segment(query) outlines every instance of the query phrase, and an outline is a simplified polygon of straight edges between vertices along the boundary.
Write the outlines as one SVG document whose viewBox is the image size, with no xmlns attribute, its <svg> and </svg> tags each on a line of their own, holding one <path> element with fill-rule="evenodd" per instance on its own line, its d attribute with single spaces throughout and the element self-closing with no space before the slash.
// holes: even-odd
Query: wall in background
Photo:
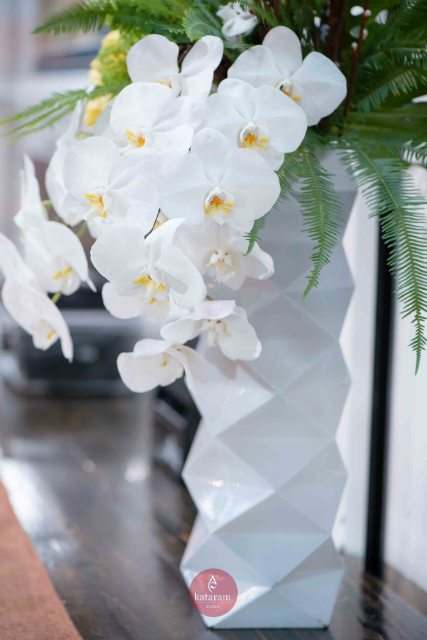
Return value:
<svg viewBox="0 0 427 640">
<path fill-rule="evenodd" d="M 386 513 L 385 561 L 420 587 L 427 591 L 427 406 L 427 352 L 423 354 L 419 373 L 414 377 L 415 361 L 414 354 L 408 346 L 414 334 L 413 326 L 409 319 L 401 320 L 396 309 L 395 324 L 394 354 L 390 416 L 390 427 Z"/>
</svg>

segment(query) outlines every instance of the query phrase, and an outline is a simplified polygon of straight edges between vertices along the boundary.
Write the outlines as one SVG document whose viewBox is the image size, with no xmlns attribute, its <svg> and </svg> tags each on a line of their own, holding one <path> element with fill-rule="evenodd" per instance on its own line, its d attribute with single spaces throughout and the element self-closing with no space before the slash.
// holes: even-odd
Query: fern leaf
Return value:
<svg viewBox="0 0 427 640">
<path fill-rule="evenodd" d="M 308 278 L 308 283 L 303 295 L 304 299 L 311 289 L 318 286 L 321 269 L 330 262 L 332 251 L 338 240 L 341 223 L 341 205 L 334 188 L 331 175 L 321 165 L 316 155 L 305 145 L 299 158 L 298 169 L 298 176 L 301 182 L 301 194 L 300 198 L 301 212 L 306 220 L 304 224 L 310 237 L 315 243 L 314 252 L 311 257 L 313 264 L 313 268 Z"/>
<path fill-rule="evenodd" d="M 427 342 L 424 332 L 427 309 L 427 243 L 425 237 L 425 217 L 423 209 L 427 203 L 416 190 L 403 162 L 395 158 L 377 157 L 375 147 L 367 145 L 362 146 L 356 141 L 340 142 L 342 152 L 341 159 L 347 167 L 348 172 L 354 176 L 365 197 L 373 216 L 377 216 L 381 223 L 384 240 L 390 249 L 389 267 L 397 282 L 397 297 L 403 306 L 402 317 L 412 316 L 416 334 L 410 344 L 416 355 L 416 374 L 418 371 L 422 352 L 426 346 Z"/>
<path fill-rule="evenodd" d="M 244 255 L 247 256 L 251 252 L 254 247 L 256 243 L 260 242 L 261 238 L 257 236 L 261 230 L 265 228 L 266 221 L 268 213 L 262 216 L 255 221 L 253 226 L 251 230 L 245 237 L 248 241 L 248 249 Z"/>
<path fill-rule="evenodd" d="M 206 13 L 197 8 L 190 8 L 185 13 L 183 22 L 183 26 L 190 41 L 195 41 L 206 35 L 213 35 L 222 38 L 221 27 L 220 21 L 215 19 L 210 15 L 208 19 Z"/>
</svg>

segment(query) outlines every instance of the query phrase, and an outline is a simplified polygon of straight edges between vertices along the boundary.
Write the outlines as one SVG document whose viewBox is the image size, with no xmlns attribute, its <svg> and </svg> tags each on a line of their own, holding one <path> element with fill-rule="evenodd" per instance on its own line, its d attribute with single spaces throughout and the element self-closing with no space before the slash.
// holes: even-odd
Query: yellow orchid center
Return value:
<svg viewBox="0 0 427 640">
<path fill-rule="evenodd" d="M 72 268 L 70 267 L 68 267 L 62 271 L 58 271 L 53 277 L 52 279 L 55 280 L 59 279 L 61 277 L 65 277 L 71 273 L 72 272 Z"/>
<path fill-rule="evenodd" d="M 166 294 L 161 295 L 161 292 L 165 291 L 165 286 L 160 282 L 158 283 L 147 274 L 143 274 L 139 278 L 131 280 L 134 284 L 139 285 L 137 290 L 138 292 L 138 297 L 142 300 L 147 304 L 150 305 L 157 301 L 161 301 L 163 302 L 166 300 L 163 299 Z M 157 297 L 160 293 L 160 298 Z M 146 289 L 142 289 L 143 286 Z"/>
<path fill-rule="evenodd" d="M 216 221 L 222 225 L 225 221 L 226 217 L 230 212 L 234 205 L 234 199 L 232 195 L 225 192 L 220 187 L 216 187 L 210 192 L 209 192 L 205 200 L 205 213 L 211 216 Z"/>
<path fill-rule="evenodd" d="M 136 148 L 141 148 L 145 146 L 146 141 L 143 135 L 141 134 L 136 134 L 128 129 L 126 129 L 127 136 L 128 142 L 134 146 Z"/>
<path fill-rule="evenodd" d="M 91 193 L 84 192 L 84 196 L 88 199 L 90 203 L 89 212 L 89 219 L 96 217 L 101 217 L 106 218 L 106 209 L 103 201 L 103 197 L 101 194 Z"/>
</svg>

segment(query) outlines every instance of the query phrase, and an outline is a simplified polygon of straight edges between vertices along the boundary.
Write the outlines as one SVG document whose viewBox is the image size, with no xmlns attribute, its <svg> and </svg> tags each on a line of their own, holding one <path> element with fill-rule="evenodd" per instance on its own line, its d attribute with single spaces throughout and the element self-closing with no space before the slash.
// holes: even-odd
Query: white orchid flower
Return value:
<svg viewBox="0 0 427 640">
<path fill-rule="evenodd" d="M 223 20 L 224 24 L 222 28 L 222 32 L 226 39 L 233 42 L 237 41 L 237 36 L 245 36 L 250 34 L 258 24 L 258 18 L 252 13 L 250 9 L 244 8 L 237 2 L 231 2 L 221 7 L 215 14 Z"/>
<path fill-rule="evenodd" d="M 200 98 L 186 97 L 176 98 L 169 87 L 155 83 L 139 83 L 131 84 L 124 88 L 115 100 L 111 111 L 110 126 L 122 154 L 135 149 L 147 149 L 151 148 L 160 151 L 179 154 L 185 154 L 189 149 L 195 128 L 201 124 L 205 114 L 204 102 Z"/>
<path fill-rule="evenodd" d="M 46 190 L 56 213 L 67 224 L 71 226 L 77 225 L 82 219 L 81 214 L 69 210 L 63 205 L 67 192 L 64 182 L 63 176 L 64 160 L 68 149 L 78 142 L 76 135 L 80 129 L 80 125 L 83 109 L 83 102 L 79 101 L 74 110 L 68 127 L 66 131 L 58 140 L 56 144 L 56 149 L 51 159 L 46 172 L 45 181 Z"/>
<path fill-rule="evenodd" d="M 255 87 L 266 85 L 274 86 L 293 99 L 306 113 L 309 126 L 315 125 L 324 117 L 332 113 L 339 105 L 346 95 L 347 90 L 345 77 L 337 67 L 330 59 L 318 52 L 312 52 L 303 61 L 300 42 L 295 33 L 285 26 L 278 26 L 269 31 L 265 37 L 262 45 L 255 46 L 242 53 L 230 68 L 228 72 L 228 77 L 244 80 Z"/>
<path fill-rule="evenodd" d="M 15 321 L 32 336 L 34 346 L 45 351 L 59 339 L 64 357 L 71 362 L 73 357 L 73 344 L 68 327 L 61 313 L 53 302 L 45 294 L 17 279 L 7 278 L 2 288 L 2 300 L 6 309 Z"/>
<path fill-rule="evenodd" d="M 205 126 L 219 130 L 231 140 L 235 146 L 252 150 L 262 154 L 263 158 L 277 171 L 282 165 L 285 153 L 293 152 L 300 145 L 306 133 L 307 125 L 307 119 L 304 112 L 286 95 L 270 86 L 263 86 L 256 88 L 246 82 L 233 79 L 226 79 L 218 86 L 218 92 L 209 97 L 206 103 L 207 111 Z"/>
<path fill-rule="evenodd" d="M 13 243 L 0 232 L 0 268 L 5 278 L 5 282 L 2 291 L 2 300 L 6 309 L 17 323 L 32 336 L 35 347 L 46 350 L 60 338 L 63 354 L 71 362 L 73 354 L 73 346 L 69 330 L 62 315 L 54 303 L 46 296 L 43 284 L 38 281 L 35 275 L 24 261 Z M 27 233 L 33 233 L 30 229 Z"/>
<path fill-rule="evenodd" d="M 260 280 L 268 279 L 274 272 L 274 266 L 272 257 L 261 249 L 256 242 L 249 255 L 245 256 L 248 246 L 248 240 L 239 232 L 226 225 L 220 226 L 209 218 L 204 224 L 192 227 L 182 225 L 175 236 L 175 244 L 185 252 L 195 265 L 201 274 L 209 274 L 215 282 L 224 284 L 233 290 L 238 290 L 243 284 L 247 277 Z"/>
<path fill-rule="evenodd" d="M 95 288 L 89 277 L 87 259 L 82 244 L 74 232 L 62 223 L 51 221 L 44 223 L 41 230 L 29 230 L 25 236 L 25 251 L 26 263 L 37 278 L 44 290 L 53 293 L 61 291 L 64 295 L 71 295 L 80 287 L 81 281 L 85 281 L 95 292 Z"/>
<path fill-rule="evenodd" d="M 5 279 L 12 279 L 17 280 L 25 284 L 42 292 L 46 292 L 45 291 L 34 274 L 24 261 L 13 242 L 1 233 L 0 234 L 0 267 Z"/>
<path fill-rule="evenodd" d="M 43 223 L 48 217 L 45 209 L 41 201 L 39 184 L 35 175 L 35 171 L 34 164 L 27 155 L 24 155 L 24 169 L 20 171 L 21 192 L 20 199 L 20 208 L 18 212 L 14 217 L 14 221 L 17 226 L 24 231 L 31 228 L 40 228 Z"/>
<path fill-rule="evenodd" d="M 82 219 L 89 220 L 99 217 L 110 222 L 125 218 L 140 224 L 147 234 L 154 224 L 158 211 L 158 195 L 157 188 L 152 181 L 140 174 L 139 155 L 135 157 L 122 157 L 113 141 L 106 138 L 96 137 L 86 139 L 71 147 L 67 152 L 64 162 L 64 183 L 68 193 L 64 201 L 64 206 L 71 211 L 81 215 Z M 156 158 L 151 158 L 152 162 L 156 162 Z"/>
<path fill-rule="evenodd" d="M 218 301 L 204 301 L 198 304 L 193 311 L 187 316 L 162 327 L 161 336 L 167 341 L 184 343 L 202 333 L 206 333 L 208 346 L 213 347 L 218 345 L 224 355 L 232 360 L 253 360 L 259 357 L 261 350 L 261 344 L 252 325 L 248 322 L 245 310 L 236 306 L 235 301 L 225 300 Z"/>
<path fill-rule="evenodd" d="M 139 393 L 145 392 L 153 389 L 157 386 L 167 386 L 183 376 L 185 371 L 187 384 L 190 390 L 194 390 L 194 380 L 205 381 L 205 370 L 202 358 L 191 348 L 162 340 L 145 339 L 137 342 L 132 353 L 121 353 L 117 361 L 119 373 L 125 385 L 133 391 Z"/>
<path fill-rule="evenodd" d="M 179 48 L 177 44 L 160 35 L 152 34 L 145 37 L 134 45 L 127 55 L 127 64 L 128 72 L 132 82 L 147 82 L 163 84 L 171 88 L 175 96 L 191 96 L 206 98 L 210 93 L 213 77 L 213 73 L 220 63 L 223 55 L 223 44 L 221 39 L 214 36 L 204 36 L 194 44 L 183 60 L 180 72 L 178 64 Z"/>
<path fill-rule="evenodd" d="M 206 296 L 206 290 L 203 279 L 189 258 L 178 248 L 172 244 L 176 230 L 183 221 L 176 219 L 164 223 L 146 238 L 141 228 L 121 227 L 105 231 L 94 244 L 90 253 L 95 268 L 110 282 L 103 287 L 103 298 L 106 308 L 115 316 L 121 318 L 129 318 L 144 314 L 152 321 L 159 321 L 181 309 L 191 309 Z"/>
<path fill-rule="evenodd" d="M 202 224 L 207 214 L 221 225 L 227 223 L 234 228 L 249 232 L 255 220 L 268 212 L 277 200 L 280 192 L 279 179 L 267 162 L 258 154 L 246 149 L 233 149 L 231 142 L 220 132 L 213 129 L 203 129 L 194 137 L 191 148 L 191 154 L 171 160 L 165 167 L 162 175 L 163 185 L 160 196 L 160 207 L 168 218 L 184 218 L 187 225 L 195 225 Z"/>
</svg>

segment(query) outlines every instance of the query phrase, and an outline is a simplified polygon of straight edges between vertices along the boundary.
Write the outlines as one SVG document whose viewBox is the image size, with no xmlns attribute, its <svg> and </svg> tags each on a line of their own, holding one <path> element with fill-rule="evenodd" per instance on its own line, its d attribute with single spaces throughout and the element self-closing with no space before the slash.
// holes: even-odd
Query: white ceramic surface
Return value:
<svg viewBox="0 0 427 640">
<path fill-rule="evenodd" d="M 208 368 L 208 383 L 197 386 L 194 397 L 203 418 L 184 469 L 183 477 L 199 512 L 180 568 L 188 586 L 197 573 L 208 568 L 220 568 L 231 574 L 237 583 L 239 595 L 236 606 L 225 616 L 215 618 L 203 617 L 206 624 L 218 628 L 271 628 L 324 627 L 329 624 L 343 571 L 341 562 L 331 540 L 331 531 L 347 474 L 334 440 L 350 383 L 338 340 L 353 289 L 353 284 L 342 245 L 336 247 L 330 264 L 322 272 L 319 285 L 303 302 L 302 295 L 310 269 L 313 246 L 306 233 L 301 233 L 303 223 L 297 200 L 282 204 L 270 214 L 266 229 L 262 233 L 262 248 L 274 257 L 276 273 L 266 282 L 247 280 L 240 291 L 234 292 L 224 287 L 213 287 L 212 297 L 234 299 L 246 309 L 264 348 L 259 359 L 248 363 L 228 361 L 217 349 L 204 350 Z M 335 182 L 344 206 L 343 217 L 346 222 L 356 194 L 346 178 Z"/>
</svg>

